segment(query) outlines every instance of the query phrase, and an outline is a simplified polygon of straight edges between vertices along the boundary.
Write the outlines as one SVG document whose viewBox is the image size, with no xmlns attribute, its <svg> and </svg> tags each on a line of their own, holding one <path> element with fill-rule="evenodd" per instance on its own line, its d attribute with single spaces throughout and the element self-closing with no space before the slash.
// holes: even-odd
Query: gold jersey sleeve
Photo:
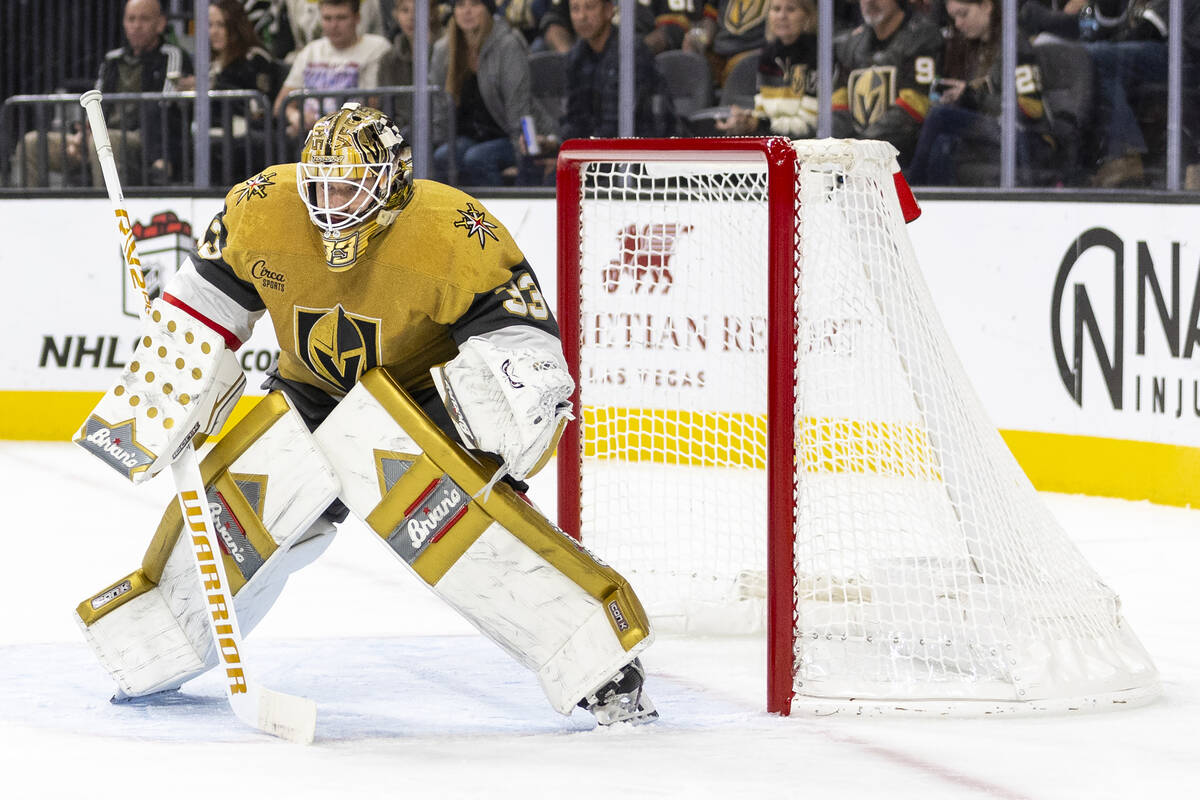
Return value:
<svg viewBox="0 0 1200 800">
<path fill-rule="evenodd" d="M 410 391 L 430 387 L 429 367 L 453 358 L 457 351 L 451 331 L 480 295 L 503 290 L 525 258 L 505 227 L 476 199 L 452 187 L 429 181 L 417 181 L 410 199 L 389 226 L 368 223 L 336 240 L 326 240 L 312 223 L 297 192 L 295 164 L 274 166 L 232 189 L 207 235 L 209 272 L 218 275 L 212 283 L 249 309 L 257 298 L 268 313 L 280 344 L 279 376 L 313 386 L 340 397 L 369 369 L 387 365 Z"/>
</svg>

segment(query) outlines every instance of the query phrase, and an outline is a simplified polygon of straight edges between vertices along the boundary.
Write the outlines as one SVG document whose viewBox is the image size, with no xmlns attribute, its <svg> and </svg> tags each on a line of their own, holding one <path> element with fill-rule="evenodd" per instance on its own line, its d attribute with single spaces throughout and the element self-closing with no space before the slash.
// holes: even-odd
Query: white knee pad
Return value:
<svg viewBox="0 0 1200 800">
<path fill-rule="evenodd" d="M 301 419 L 280 393 L 268 396 L 214 448 L 201 466 L 242 633 L 248 634 L 275 602 L 289 574 L 315 560 L 333 539 L 334 525 L 319 517 L 337 495 L 340 486 L 327 460 L 323 457 Z M 217 664 L 207 619 L 208 607 L 195 570 L 190 543 L 181 535 L 179 507 L 171 503 L 139 569 L 81 604 L 75 614 L 93 651 L 126 696 L 140 696 L 176 686 Z"/>
</svg>

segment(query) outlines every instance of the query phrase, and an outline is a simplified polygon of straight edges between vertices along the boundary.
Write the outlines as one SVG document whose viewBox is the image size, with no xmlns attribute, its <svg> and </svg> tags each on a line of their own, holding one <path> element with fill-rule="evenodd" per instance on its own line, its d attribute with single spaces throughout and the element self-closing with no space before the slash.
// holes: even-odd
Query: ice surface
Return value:
<svg viewBox="0 0 1200 800">
<path fill-rule="evenodd" d="M 322 560 L 293 577 L 278 604 L 247 642 L 248 660 L 266 686 L 316 699 L 319 711 L 316 743 L 311 748 L 283 743 L 241 725 L 227 709 L 220 682 L 209 675 L 189 683 L 172 703 L 110 705 L 111 684 L 86 649 L 70 613 L 79 600 L 135 568 L 170 491 L 167 478 L 132 488 L 70 444 L 0 442 L 0 480 L 3 486 L 6 583 L 0 621 L 0 778 L 6 798 L 126 796 L 148 798 L 240 797 L 583 798 L 685 797 L 826 798 L 1120 798 L 1200 796 L 1200 607 L 1193 586 L 1200 555 L 1200 512 L 1113 500 L 1047 495 L 1047 500 L 1097 571 L 1122 595 L 1124 613 L 1161 669 L 1165 696 L 1147 707 L 1073 716 L 978 719 L 778 718 L 764 713 L 763 643 L 761 638 L 661 639 L 646 654 L 649 690 L 663 717 L 656 725 L 620 730 L 597 729 L 584 711 L 565 718 L 550 710 L 534 680 L 405 573 L 360 526 L 347 524 Z M 542 507 L 553 507 L 551 475 L 533 493 Z"/>
</svg>

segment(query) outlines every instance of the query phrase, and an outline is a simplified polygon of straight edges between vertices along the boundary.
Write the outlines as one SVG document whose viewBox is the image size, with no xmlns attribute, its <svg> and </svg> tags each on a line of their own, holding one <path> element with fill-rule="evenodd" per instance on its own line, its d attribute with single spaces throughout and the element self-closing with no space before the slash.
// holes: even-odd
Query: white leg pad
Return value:
<svg viewBox="0 0 1200 800">
<path fill-rule="evenodd" d="M 494 470 L 479 464 L 432 424 L 381 369 L 367 373 L 314 433 L 342 483 L 342 501 L 372 528 L 389 550 L 473 625 L 536 674 L 553 708 L 568 715 L 579 700 L 604 685 L 652 641 L 649 624 L 635 595 L 621 576 L 596 560 L 505 486 L 499 484 L 489 496 L 478 495 Z"/>
<path fill-rule="evenodd" d="M 184 680 L 205 670 L 203 659 L 197 654 L 195 646 L 169 608 L 161 592 L 156 587 L 129 601 L 113 612 L 87 626 L 76 611 L 75 617 L 89 646 L 102 666 L 116 682 L 120 692 L 128 696 L 139 696 L 178 686 Z"/>
<path fill-rule="evenodd" d="M 334 524 L 319 518 L 340 490 L 336 477 L 300 418 L 278 395 L 268 399 L 272 405 L 256 410 L 229 434 L 231 463 L 222 460 L 221 443 L 203 466 L 210 503 L 225 552 L 226 571 L 236 587 L 234 602 L 243 636 L 257 625 L 280 595 L 289 574 L 314 561 L 333 539 Z M 93 652 L 126 696 L 140 696 L 176 686 L 217 664 L 208 622 L 209 608 L 197 576 L 189 540 L 165 524 L 158 533 L 142 569 L 78 607 L 76 617 Z M 240 444 L 236 438 L 244 423 L 246 428 Z"/>
<path fill-rule="evenodd" d="M 95 655 L 126 696 L 134 697 L 174 688 L 216 665 L 217 659 L 207 619 L 209 611 L 205 594 L 201 590 L 191 559 L 190 544 L 181 536 L 172 551 L 159 584 L 87 626 L 76 612 L 76 619 Z M 318 521 L 293 544 L 282 545 L 235 595 L 234 603 L 242 633 L 247 634 L 259 623 L 281 593 L 289 574 L 314 561 L 332 541 L 335 528 L 330 522 Z"/>
<path fill-rule="evenodd" d="M 466 551 L 434 586 L 435 591 L 493 641 L 502 647 L 520 663 L 535 672 L 552 707 L 568 715 L 582 697 L 601 686 L 651 642 L 647 636 L 627 652 L 613 633 L 606 609 L 578 585 L 497 523 L 493 523 Z"/>
</svg>

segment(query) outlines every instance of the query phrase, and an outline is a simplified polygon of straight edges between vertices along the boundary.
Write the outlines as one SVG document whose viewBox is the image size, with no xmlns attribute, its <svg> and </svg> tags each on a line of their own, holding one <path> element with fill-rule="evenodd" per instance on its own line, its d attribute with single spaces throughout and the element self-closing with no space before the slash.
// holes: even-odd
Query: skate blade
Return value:
<svg viewBox="0 0 1200 800">
<path fill-rule="evenodd" d="M 180 691 L 180 687 L 172 687 L 143 695 L 131 696 L 118 689 L 109 700 L 110 704 L 135 706 L 146 705 L 167 705 L 179 703 L 184 697 Z"/>
</svg>

